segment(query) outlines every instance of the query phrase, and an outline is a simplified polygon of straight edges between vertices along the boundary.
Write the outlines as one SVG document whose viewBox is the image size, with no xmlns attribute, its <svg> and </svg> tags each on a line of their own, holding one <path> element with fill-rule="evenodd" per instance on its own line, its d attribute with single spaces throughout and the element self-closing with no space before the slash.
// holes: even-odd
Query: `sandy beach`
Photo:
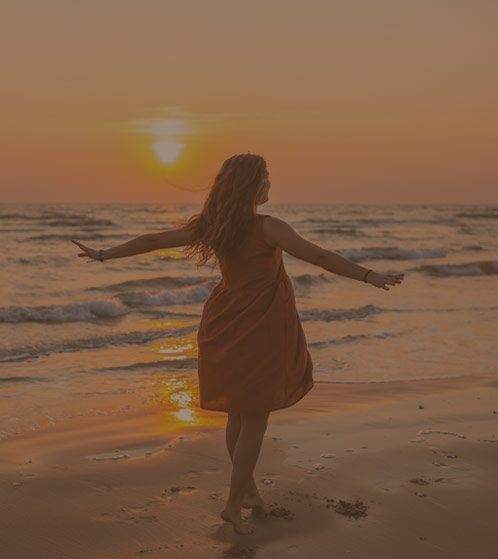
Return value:
<svg viewBox="0 0 498 559">
<path fill-rule="evenodd" d="M 364 1 L 354 2 L 215 2 L 14 0 L 2 3 L 3 79 L 0 95 L 0 237 L 0 559 L 498 559 L 498 198 L 496 70 L 498 0 L 435 2 Z M 256 414 L 240 424 L 244 434 L 235 455 L 233 446 L 239 422 L 231 420 L 227 438 L 228 409 Z M 246 478 L 252 490 L 243 496 L 242 523 L 236 507 Z M 248 478 L 264 433 L 253 477 L 265 507 Z M 232 466 L 227 439 L 236 465 L 230 501 Z"/>
<path fill-rule="evenodd" d="M 1 441 L 2 555 L 18 559 L 174 557 L 205 558 L 225 557 L 256 558 L 276 557 L 439 558 L 495 558 L 498 541 L 498 380 L 492 376 L 473 378 L 363 384 L 316 384 L 310 393 L 294 407 L 272 413 L 254 476 L 271 514 L 265 519 L 250 519 L 250 509 L 243 512 L 257 528 L 251 535 L 239 535 L 219 516 L 228 495 L 231 466 L 224 438 L 225 414 L 199 411 L 202 421 L 172 423 L 159 408 L 137 413 L 118 412 L 113 419 L 94 417 L 74 418 L 39 431 Z"/>
</svg>

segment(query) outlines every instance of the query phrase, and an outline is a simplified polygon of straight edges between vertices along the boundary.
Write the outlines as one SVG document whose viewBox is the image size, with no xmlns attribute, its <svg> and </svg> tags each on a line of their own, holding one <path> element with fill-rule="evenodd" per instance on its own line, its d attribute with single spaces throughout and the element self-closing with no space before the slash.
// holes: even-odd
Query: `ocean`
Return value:
<svg viewBox="0 0 498 559">
<path fill-rule="evenodd" d="M 140 235 L 170 229 L 201 209 L 200 205 L 122 204 L 0 204 L 1 263 L 0 277 L 0 439 L 8 438 L 77 416 L 110 414 L 125 410 L 157 406 L 188 422 L 198 407 L 196 334 L 204 303 L 221 277 L 218 267 L 211 271 L 211 263 L 197 269 L 196 259 L 186 259 L 181 248 L 156 251 L 100 263 L 76 256 L 81 250 L 70 241 L 75 238 L 91 248 L 110 248 Z M 284 253 L 284 264 L 293 284 L 298 309 L 314 365 L 315 383 L 381 383 L 405 380 L 408 391 L 413 380 L 497 374 L 498 274 L 498 205 L 456 205 L 266 204 L 258 207 L 259 213 L 274 215 L 289 222 L 302 237 L 381 274 L 405 273 L 405 280 L 387 291 L 362 282 L 339 276 Z"/>
</svg>

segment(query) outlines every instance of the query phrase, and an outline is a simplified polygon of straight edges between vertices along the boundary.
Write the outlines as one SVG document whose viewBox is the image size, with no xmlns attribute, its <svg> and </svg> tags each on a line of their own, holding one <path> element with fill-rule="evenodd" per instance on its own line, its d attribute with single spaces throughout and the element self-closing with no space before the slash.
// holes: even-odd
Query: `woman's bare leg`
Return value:
<svg viewBox="0 0 498 559">
<path fill-rule="evenodd" d="M 233 464 L 229 497 L 225 508 L 220 515 L 224 520 L 232 522 L 237 533 L 244 534 L 252 533 L 252 526 L 243 523 L 241 517 L 241 507 L 245 491 L 252 478 L 254 469 L 261 449 L 264 434 L 268 423 L 269 411 L 255 414 L 241 414 L 241 425 L 238 438 L 235 447 L 232 458 Z"/>
<path fill-rule="evenodd" d="M 260 517 L 264 517 L 267 513 L 265 509 L 253 475 L 252 475 L 245 489 L 242 505 L 245 508 L 252 508 L 255 516 Z M 230 413 L 228 415 L 226 430 L 226 443 L 229 454 L 233 463 L 233 455 L 240 431 L 241 425 L 241 419 L 240 414 Z"/>
</svg>

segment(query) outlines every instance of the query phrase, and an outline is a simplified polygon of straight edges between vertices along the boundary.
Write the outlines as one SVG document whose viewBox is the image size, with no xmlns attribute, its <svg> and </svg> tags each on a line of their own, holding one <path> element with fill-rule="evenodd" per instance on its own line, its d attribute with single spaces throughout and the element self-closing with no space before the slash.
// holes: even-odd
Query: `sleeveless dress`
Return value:
<svg viewBox="0 0 498 559">
<path fill-rule="evenodd" d="M 237 413 L 252 413 L 277 410 L 289 407 L 304 397 L 313 387 L 313 364 L 296 306 L 294 292 L 291 281 L 284 268 L 281 248 L 268 245 L 264 239 L 263 223 L 268 214 L 256 214 L 247 242 L 228 266 L 220 264 L 222 279 L 214 288 L 204 305 L 197 335 L 200 409 Z"/>
</svg>

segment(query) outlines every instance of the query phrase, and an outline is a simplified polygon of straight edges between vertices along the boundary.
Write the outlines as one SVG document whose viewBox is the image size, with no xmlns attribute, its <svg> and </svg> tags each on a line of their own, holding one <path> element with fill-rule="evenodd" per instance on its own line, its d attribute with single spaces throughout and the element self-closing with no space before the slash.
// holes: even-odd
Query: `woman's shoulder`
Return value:
<svg viewBox="0 0 498 559">
<path fill-rule="evenodd" d="M 271 229 L 271 222 L 277 219 L 272 216 L 268 214 L 257 214 L 262 223 L 262 230 L 265 243 L 272 248 L 276 248 L 278 246 L 272 241 L 270 227 Z"/>
</svg>

